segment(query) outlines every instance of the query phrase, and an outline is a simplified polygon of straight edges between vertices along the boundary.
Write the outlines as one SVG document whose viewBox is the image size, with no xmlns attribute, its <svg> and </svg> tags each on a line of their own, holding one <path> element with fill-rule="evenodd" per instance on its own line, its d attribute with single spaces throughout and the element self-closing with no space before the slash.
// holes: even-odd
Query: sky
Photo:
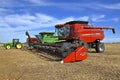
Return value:
<svg viewBox="0 0 120 80">
<path fill-rule="evenodd" d="M 116 31 L 116 32 L 114 35 L 111 30 L 105 30 L 105 40 L 104 38 L 103 42 L 120 42 L 120 0 L 0 0 L 0 42 L 8 42 L 12 41 L 13 38 L 19 38 L 20 40 L 20 42 L 25 42 L 27 37 L 25 34 L 26 31 L 28 31 L 32 37 L 36 37 L 33 35 L 40 33 L 38 32 L 52 31 L 54 32 L 55 30 L 54 25 L 63 23 L 74 20 L 80 20 L 89 21 L 89 25 L 100 26 L 105 26 L 114 27 Z"/>
</svg>

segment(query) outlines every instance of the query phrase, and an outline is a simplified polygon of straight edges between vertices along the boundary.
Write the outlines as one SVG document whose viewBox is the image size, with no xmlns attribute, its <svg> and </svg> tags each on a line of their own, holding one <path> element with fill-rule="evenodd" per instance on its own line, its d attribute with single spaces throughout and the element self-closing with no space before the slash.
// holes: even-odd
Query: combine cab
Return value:
<svg viewBox="0 0 120 80">
<path fill-rule="evenodd" d="M 38 40 L 38 43 L 33 45 L 34 49 L 39 50 L 48 51 L 46 50 L 51 51 L 56 54 L 61 56 L 62 58 L 61 63 L 66 62 L 72 62 L 81 60 L 85 60 L 87 57 L 88 56 L 87 51 L 89 48 L 93 48 L 99 53 L 104 52 L 105 48 L 104 44 L 99 41 L 102 41 L 104 38 L 104 33 L 103 29 L 109 29 L 113 31 L 114 34 L 115 32 L 114 28 L 108 27 L 96 26 L 92 26 L 88 25 L 88 22 L 86 21 L 71 21 L 63 24 L 61 24 L 55 25 L 55 29 L 57 36 L 52 35 L 55 33 L 45 32 L 38 34 L 40 35 L 35 35 L 37 40 Z"/>
</svg>

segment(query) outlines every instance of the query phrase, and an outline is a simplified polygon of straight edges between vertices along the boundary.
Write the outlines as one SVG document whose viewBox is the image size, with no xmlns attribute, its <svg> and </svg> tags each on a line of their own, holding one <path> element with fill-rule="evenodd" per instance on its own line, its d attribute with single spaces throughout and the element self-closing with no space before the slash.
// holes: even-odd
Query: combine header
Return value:
<svg viewBox="0 0 120 80">
<path fill-rule="evenodd" d="M 61 56 L 62 58 L 61 63 L 66 62 L 71 62 L 84 60 L 86 59 L 88 55 L 87 52 L 89 48 L 93 48 L 97 51 L 96 52 L 100 53 L 104 52 L 105 49 L 104 44 L 104 43 L 99 42 L 102 41 L 104 38 L 104 33 L 103 29 L 105 29 L 109 30 L 109 29 L 113 31 L 114 34 L 115 32 L 114 28 L 110 27 L 94 26 L 90 26 L 87 21 L 72 21 L 62 24 L 55 25 L 55 29 L 57 36 L 54 36 L 54 33 L 51 34 L 50 32 L 43 32 L 38 35 L 35 35 L 38 41 L 37 45 L 36 43 L 32 45 L 35 49 L 40 50 L 49 51 L 49 50 L 56 54 Z"/>
</svg>

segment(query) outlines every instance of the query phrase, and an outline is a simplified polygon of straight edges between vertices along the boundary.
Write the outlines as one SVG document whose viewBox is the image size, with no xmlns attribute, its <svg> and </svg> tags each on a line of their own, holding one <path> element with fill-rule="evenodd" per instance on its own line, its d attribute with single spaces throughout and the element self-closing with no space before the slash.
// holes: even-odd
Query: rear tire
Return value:
<svg viewBox="0 0 120 80">
<path fill-rule="evenodd" d="M 17 48 L 15 49 L 21 49 L 23 47 L 21 43 L 17 43 L 15 47 Z"/>
<path fill-rule="evenodd" d="M 11 49 L 11 45 L 7 44 L 5 48 L 7 49 Z"/>
<path fill-rule="evenodd" d="M 97 53 L 103 53 L 105 49 L 104 43 L 97 43 L 95 49 Z"/>
</svg>

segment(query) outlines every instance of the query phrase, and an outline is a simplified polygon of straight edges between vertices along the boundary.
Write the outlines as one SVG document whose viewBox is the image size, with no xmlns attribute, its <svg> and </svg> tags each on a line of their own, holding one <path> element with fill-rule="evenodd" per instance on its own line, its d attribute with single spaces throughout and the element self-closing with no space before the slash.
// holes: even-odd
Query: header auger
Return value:
<svg viewBox="0 0 120 80">
<path fill-rule="evenodd" d="M 92 26 L 88 25 L 88 22 L 86 21 L 71 21 L 63 24 L 59 24 L 55 25 L 55 29 L 57 36 L 55 36 L 53 32 L 52 34 L 49 32 L 43 32 L 38 35 L 35 35 L 37 40 L 39 41 L 37 42 L 39 43 L 31 45 L 36 49 L 39 50 L 45 50 L 43 51 L 49 50 L 56 54 L 61 56 L 62 58 L 62 62 L 61 60 L 62 64 L 64 62 L 72 62 L 81 60 L 85 60 L 86 59 L 88 55 L 87 52 L 89 48 L 93 48 L 97 51 L 96 52 L 100 53 L 104 52 L 105 48 L 103 43 L 99 42 L 102 41 L 104 38 L 104 33 L 103 29 L 112 30 L 114 34 L 115 32 L 114 28 L 110 27 L 96 26 Z"/>
</svg>

